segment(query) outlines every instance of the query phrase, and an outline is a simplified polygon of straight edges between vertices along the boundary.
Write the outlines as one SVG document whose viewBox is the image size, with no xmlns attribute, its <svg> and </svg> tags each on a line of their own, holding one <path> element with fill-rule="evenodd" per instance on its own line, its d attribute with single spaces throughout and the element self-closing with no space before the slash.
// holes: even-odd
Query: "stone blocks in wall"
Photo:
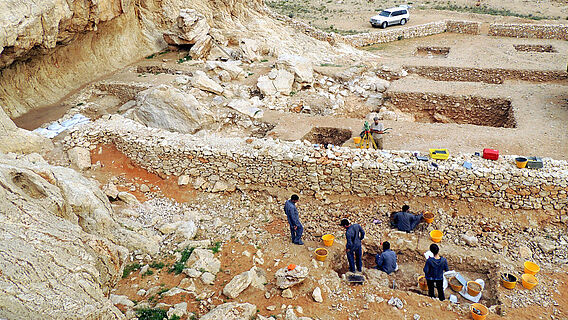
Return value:
<svg viewBox="0 0 568 320">
<path fill-rule="evenodd" d="M 489 35 L 493 36 L 525 38 L 551 39 L 568 40 L 568 25 L 563 24 L 561 25 L 548 25 L 526 24 L 491 24 L 489 28 Z"/>
<path fill-rule="evenodd" d="M 410 151 L 377 152 L 372 150 L 337 147 L 330 149 L 319 148 L 306 141 L 287 142 L 269 139 L 255 139 L 250 144 L 239 138 L 219 138 L 217 142 L 206 144 L 190 135 L 162 131 L 146 127 L 119 116 L 114 116 L 109 120 L 99 120 L 76 129 L 65 140 L 65 148 L 88 147 L 94 144 L 113 144 L 123 153 L 140 166 L 151 172 L 167 175 L 181 174 L 191 176 L 189 184 L 195 185 L 198 181 L 202 190 L 213 191 L 218 181 L 225 181 L 243 190 L 277 188 L 303 192 L 321 198 L 329 195 L 346 194 L 368 196 L 395 194 L 416 197 L 428 196 L 467 201 L 485 201 L 499 207 L 517 209 L 567 210 L 568 206 L 568 161 L 545 159 L 545 168 L 537 170 L 519 169 L 514 165 L 514 156 L 503 155 L 499 161 L 491 161 L 468 155 L 455 154 L 448 160 L 438 162 L 438 168 L 434 169 L 426 162 L 417 161 Z M 464 161 L 472 162 L 475 169 L 468 170 L 462 166 Z"/>
</svg>

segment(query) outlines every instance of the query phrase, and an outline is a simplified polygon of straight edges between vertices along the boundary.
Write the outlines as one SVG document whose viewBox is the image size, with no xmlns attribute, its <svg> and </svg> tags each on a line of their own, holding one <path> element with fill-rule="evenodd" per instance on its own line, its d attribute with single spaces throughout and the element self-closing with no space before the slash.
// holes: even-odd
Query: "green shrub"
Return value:
<svg viewBox="0 0 568 320">
<path fill-rule="evenodd" d="M 213 246 L 209 248 L 214 254 L 219 252 L 222 244 L 222 242 L 215 242 Z"/>
<path fill-rule="evenodd" d="M 139 320 L 160 320 L 167 319 L 167 313 L 165 310 L 159 309 L 138 309 L 140 310 L 136 310 L 137 315 Z"/>
<path fill-rule="evenodd" d="M 173 264 L 171 268 L 170 267 L 170 272 L 174 272 L 176 274 L 180 274 L 183 270 L 185 268 L 185 264 L 187 260 L 188 260 L 192 253 L 195 248 L 193 247 L 191 248 L 186 248 L 182 251 L 180 260 Z"/>
<path fill-rule="evenodd" d="M 150 267 L 156 269 L 161 269 L 166 265 L 162 262 L 154 262 L 150 264 Z"/>
<path fill-rule="evenodd" d="M 141 267 L 142 266 L 138 263 L 134 263 L 129 265 L 128 265 L 124 267 L 122 278 L 125 278 L 129 276 L 131 272 L 139 270 Z"/>
</svg>

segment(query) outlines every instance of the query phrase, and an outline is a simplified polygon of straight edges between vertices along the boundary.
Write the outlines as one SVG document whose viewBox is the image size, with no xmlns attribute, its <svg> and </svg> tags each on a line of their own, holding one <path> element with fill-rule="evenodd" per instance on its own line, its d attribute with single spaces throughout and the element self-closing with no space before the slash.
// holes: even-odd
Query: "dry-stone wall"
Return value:
<svg viewBox="0 0 568 320">
<path fill-rule="evenodd" d="M 113 144 L 122 152 L 143 168 L 162 175 L 189 175 L 202 185 L 222 181 L 242 189 L 261 188 L 281 188 L 319 197 L 331 194 L 358 194 L 362 196 L 394 195 L 443 197 L 458 200 L 477 200 L 486 201 L 505 208 L 560 210 L 568 208 L 568 161 L 545 159 L 545 168 L 537 170 L 517 169 L 514 165 L 513 156 L 505 156 L 496 162 L 468 155 L 452 155 L 449 160 L 437 162 L 437 168 L 429 162 L 416 161 L 410 152 L 381 152 L 340 147 L 325 149 L 305 141 L 285 142 L 270 139 L 212 138 L 207 139 L 145 127 L 116 114 L 108 120 L 99 120 L 76 129 L 64 140 L 67 148 L 77 146 L 90 147 L 96 144 Z M 464 169 L 463 161 L 473 162 L 473 169 Z"/>
<path fill-rule="evenodd" d="M 447 26 L 446 32 L 456 33 L 469 34 L 477 35 L 480 34 L 481 26 L 481 22 L 468 21 L 452 20 L 446 20 L 446 28 Z"/>
<path fill-rule="evenodd" d="M 364 33 L 353 35 L 344 36 L 343 39 L 355 47 L 361 47 L 375 44 L 395 41 L 397 40 L 421 37 L 442 33 L 446 31 L 446 25 L 445 21 L 438 21 L 420 25 L 391 29 L 387 29 L 383 31 Z"/>
<path fill-rule="evenodd" d="M 272 17 L 278 20 L 283 21 L 297 30 L 306 34 L 319 40 L 326 41 L 333 45 L 339 42 L 347 43 L 355 47 L 359 47 L 411 38 L 422 37 L 445 32 L 449 32 L 469 34 L 480 34 L 481 22 L 454 20 L 445 20 L 414 26 L 407 26 L 399 28 L 357 34 L 344 36 L 333 32 L 326 32 L 307 24 L 277 13 L 271 12 Z"/>
<path fill-rule="evenodd" d="M 489 28 L 489 35 L 494 36 L 525 38 L 553 39 L 568 40 L 568 25 L 563 24 L 559 25 L 548 25 L 526 24 L 491 24 Z"/>
<path fill-rule="evenodd" d="M 454 81 L 477 82 L 482 82 L 496 84 L 500 84 L 507 80 L 520 80 L 534 82 L 547 82 L 564 81 L 568 80 L 568 74 L 563 71 L 557 71 L 551 70 L 547 71 L 539 70 L 528 70 L 493 68 L 481 68 L 459 67 L 433 66 L 404 66 L 404 69 L 409 73 L 415 74 L 438 81 Z"/>
</svg>

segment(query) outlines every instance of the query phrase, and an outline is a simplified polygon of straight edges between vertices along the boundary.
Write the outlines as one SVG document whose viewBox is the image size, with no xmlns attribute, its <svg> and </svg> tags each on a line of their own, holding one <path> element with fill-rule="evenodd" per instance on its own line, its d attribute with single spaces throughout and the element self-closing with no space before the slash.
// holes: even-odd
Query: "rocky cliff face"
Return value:
<svg viewBox="0 0 568 320">
<path fill-rule="evenodd" d="M 123 315 L 105 297 L 110 288 L 119 278 L 122 267 L 127 258 L 128 250 L 96 234 L 85 232 L 89 229 L 82 225 L 81 221 L 89 220 L 93 223 L 97 217 L 89 213 L 105 208 L 90 208 L 78 205 L 77 200 L 68 200 L 77 195 L 62 184 L 64 179 L 71 179 L 75 185 L 84 185 L 83 190 L 89 188 L 90 183 L 70 169 L 50 167 L 37 155 L 26 156 L 29 161 L 12 159 L 4 155 L 0 155 L 0 303 L 0 319 L 124 319 Z"/>
<path fill-rule="evenodd" d="M 259 15 L 264 5 L 261 0 L 251 1 L 229 0 L 218 1 L 206 0 L 195 1 L 181 0 L 170 0 L 166 1 L 150 0 L 133 1 L 129 0 L 8 0 L 0 2 L 0 102 L 8 115 L 13 118 L 33 109 L 56 102 L 72 90 L 101 76 L 124 66 L 164 47 L 163 33 L 175 23 L 181 8 L 194 8 L 206 17 L 209 24 L 214 27 L 233 29 L 242 27 L 246 20 Z"/>
</svg>

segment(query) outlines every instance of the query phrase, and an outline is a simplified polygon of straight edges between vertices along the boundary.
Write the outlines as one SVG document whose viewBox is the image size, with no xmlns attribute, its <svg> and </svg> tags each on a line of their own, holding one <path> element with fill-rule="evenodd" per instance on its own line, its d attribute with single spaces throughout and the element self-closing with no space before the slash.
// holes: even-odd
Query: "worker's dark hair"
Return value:
<svg viewBox="0 0 568 320">
<path fill-rule="evenodd" d="M 431 244 L 430 247 L 430 251 L 435 255 L 437 255 L 438 254 L 440 249 L 439 248 L 437 244 Z"/>
<path fill-rule="evenodd" d="M 403 205 L 402 210 L 403 212 L 404 210 L 404 212 L 409 210 L 410 207 L 407 205 Z"/>
<path fill-rule="evenodd" d="M 348 219 L 342 219 L 340 223 L 341 226 L 346 227 L 344 226 L 349 226 L 350 224 Z"/>
<path fill-rule="evenodd" d="M 291 200 L 299 200 L 299 196 L 295 194 L 294 193 L 291 197 Z"/>
<path fill-rule="evenodd" d="M 390 248 L 390 243 L 388 241 L 384 241 L 386 242 L 383 242 L 382 247 L 383 247 L 383 251 L 389 250 Z"/>
</svg>

